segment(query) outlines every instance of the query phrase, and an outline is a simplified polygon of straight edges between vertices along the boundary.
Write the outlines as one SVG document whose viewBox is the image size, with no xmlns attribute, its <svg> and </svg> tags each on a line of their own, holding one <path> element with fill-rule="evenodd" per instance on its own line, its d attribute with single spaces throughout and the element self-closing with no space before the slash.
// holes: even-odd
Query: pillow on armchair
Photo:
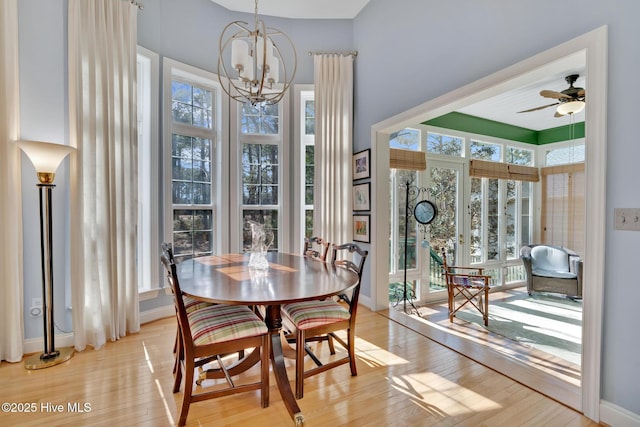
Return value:
<svg viewBox="0 0 640 427">
<path fill-rule="evenodd" d="M 582 261 L 578 254 L 566 248 L 547 245 L 532 245 L 522 246 L 520 253 L 525 268 L 527 279 L 527 289 L 529 294 L 540 291 L 545 292 L 561 293 L 571 297 L 582 298 Z"/>
<path fill-rule="evenodd" d="M 530 255 L 532 259 L 532 273 L 537 276 L 563 278 L 572 279 L 576 279 L 576 274 L 571 271 L 568 253 L 564 250 L 549 246 L 540 245 L 532 248 Z"/>
</svg>

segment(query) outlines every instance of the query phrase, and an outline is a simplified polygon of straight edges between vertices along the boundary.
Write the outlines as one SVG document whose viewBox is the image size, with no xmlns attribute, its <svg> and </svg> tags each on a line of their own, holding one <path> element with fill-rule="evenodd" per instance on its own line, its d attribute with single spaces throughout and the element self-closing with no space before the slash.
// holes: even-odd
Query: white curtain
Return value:
<svg viewBox="0 0 640 427">
<path fill-rule="evenodd" d="M 18 40 L 17 11 L 17 0 L 2 0 L 0 4 L 0 270 L 1 274 L 0 285 L 0 360 L 15 362 L 21 361 L 23 353 L 24 328 L 23 319 L 23 266 L 21 176 L 21 159 L 20 150 L 13 142 L 18 139 L 19 127 Z"/>
<path fill-rule="evenodd" d="M 353 100 L 353 55 L 315 54 L 314 59 L 315 111 L 316 119 L 315 158 L 314 233 L 333 243 L 340 244 L 352 241 L 353 236 L 352 211 Z"/>
<path fill-rule="evenodd" d="M 74 333 L 76 350 L 83 350 L 88 344 L 98 349 L 108 340 L 113 341 L 131 332 L 139 332 L 139 315 L 136 264 L 137 172 L 136 59 L 137 7 L 128 1 L 114 0 L 68 0 L 68 11 L 70 143 L 78 149 L 77 155 L 71 157 L 71 279 Z"/>
</svg>

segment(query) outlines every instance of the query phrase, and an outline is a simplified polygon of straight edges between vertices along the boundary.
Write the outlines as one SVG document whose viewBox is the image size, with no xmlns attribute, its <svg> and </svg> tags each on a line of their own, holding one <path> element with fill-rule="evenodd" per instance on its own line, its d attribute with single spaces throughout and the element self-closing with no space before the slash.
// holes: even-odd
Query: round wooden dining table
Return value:
<svg viewBox="0 0 640 427">
<path fill-rule="evenodd" d="M 337 268 L 331 264 L 300 255 L 284 253 L 268 252 L 267 257 L 269 268 L 265 270 L 258 270 L 248 267 L 250 254 L 229 254 L 200 257 L 182 261 L 176 266 L 181 289 L 184 294 L 208 302 L 230 304 L 262 306 L 266 307 L 265 322 L 271 334 L 271 361 L 278 388 L 289 413 L 296 425 L 303 425 L 304 419 L 290 385 L 285 366 L 282 343 L 280 335 L 282 327 L 281 305 L 293 302 L 326 298 L 342 293 L 354 287 L 358 281 L 358 276 L 349 270 Z"/>
</svg>

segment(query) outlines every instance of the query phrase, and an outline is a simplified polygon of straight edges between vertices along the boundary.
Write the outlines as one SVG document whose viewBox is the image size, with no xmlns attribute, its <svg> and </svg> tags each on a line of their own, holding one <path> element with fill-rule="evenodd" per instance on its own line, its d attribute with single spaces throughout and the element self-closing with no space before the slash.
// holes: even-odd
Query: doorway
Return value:
<svg viewBox="0 0 640 427">
<path fill-rule="evenodd" d="M 389 200 L 382 186 L 388 185 L 389 167 L 388 136 L 396 130 L 437 117 L 506 90 L 523 85 L 533 77 L 548 73 L 547 67 L 567 56 L 586 51 L 586 71 L 590 81 L 586 114 L 586 151 L 587 165 L 585 209 L 586 213 L 586 228 L 585 269 L 587 280 L 585 287 L 583 307 L 583 377 L 577 398 L 569 403 L 563 392 L 554 391 L 552 386 L 538 380 L 533 385 L 527 373 L 506 373 L 519 381 L 541 391 L 562 402 L 582 412 L 588 417 L 595 420 L 599 419 L 602 303 L 604 275 L 604 241 L 606 218 L 604 207 L 604 185 L 606 177 L 606 137 L 607 27 L 602 27 L 521 62 L 469 85 L 465 86 L 377 124 L 372 127 L 372 156 L 375 175 L 373 182 L 373 236 L 371 252 L 373 259 L 370 280 L 372 288 L 372 305 L 378 310 L 385 309 L 388 303 L 387 278 L 389 222 Z M 491 367 L 502 372 L 502 361 L 496 360 Z"/>
</svg>

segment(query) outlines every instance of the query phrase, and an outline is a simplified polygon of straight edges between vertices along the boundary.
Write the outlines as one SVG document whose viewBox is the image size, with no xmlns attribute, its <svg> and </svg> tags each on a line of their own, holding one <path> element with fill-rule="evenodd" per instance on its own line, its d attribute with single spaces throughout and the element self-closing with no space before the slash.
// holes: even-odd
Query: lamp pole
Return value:
<svg viewBox="0 0 640 427">
<path fill-rule="evenodd" d="M 55 186 L 54 184 L 37 184 L 39 191 L 40 215 L 41 251 L 42 281 L 42 293 L 44 297 L 43 323 L 44 325 L 44 353 L 40 355 L 40 359 L 45 360 L 49 360 L 58 356 L 60 352 L 55 350 L 55 343 L 53 307 L 53 273 L 52 250 L 52 216 L 51 212 L 52 190 Z"/>
<path fill-rule="evenodd" d="M 25 358 L 25 369 L 41 369 L 62 363 L 73 357 L 74 347 L 68 347 L 56 349 L 55 344 L 53 288 L 53 249 L 52 244 L 53 238 L 52 215 L 52 191 L 55 186 L 53 183 L 58 166 L 67 155 L 76 149 L 69 146 L 37 141 L 19 141 L 18 145 L 27 155 L 35 167 L 38 179 L 37 186 L 39 190 L 41 248 L 42 286 L 43 303 L 44 347 L 44 353 L 29 356 Z"/>
</svg>

